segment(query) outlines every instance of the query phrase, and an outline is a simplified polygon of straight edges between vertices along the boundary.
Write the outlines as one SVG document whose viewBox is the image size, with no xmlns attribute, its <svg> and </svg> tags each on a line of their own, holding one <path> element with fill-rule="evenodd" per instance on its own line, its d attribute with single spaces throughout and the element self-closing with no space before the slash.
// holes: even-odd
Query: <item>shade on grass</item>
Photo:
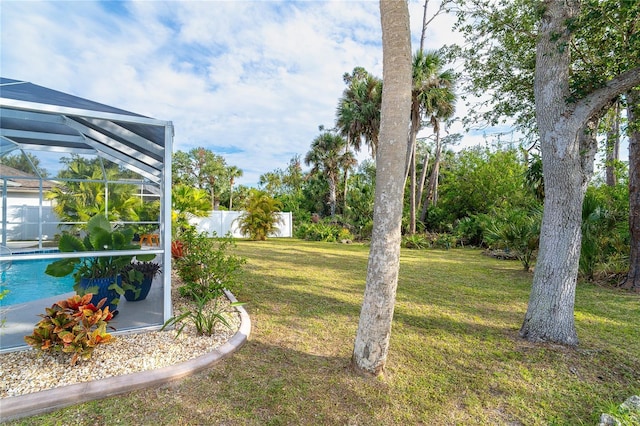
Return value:
<svg viewBox="0 0 640 426">
<path fill-rule="evenodd" d="M 249 343 L 229 359 L 199 375 L 177 383 L 66 409 L 28 421 L 39 424 L 81 419 L 80 424 L 104 424 L 116 421 L 132 424 L 298 424 L 310 425 L 363 424 L 368 425 L 423 424 L 524 424 L 594 424 L 601 411 L 640 391 L 640 296 L 583 284 L 577 285 L 576 320 L 581 344 L 576 350 L 553 345 L 528 343 L 517 337 L 528 299 L 531 275 L 521 271 L 520 263 L 492 259 L 473 249 L 403 251 L 389 358 L 384 381 L 357 376 L 348 368 L 366 279 L 367 246 L 303 242 L 296 240 L 271 240 L 264 242 L 239 242 L 236 252 L 248 258 L 242 290 L 235 292 L 252 317 L 253 330 Z"/>
</svg>

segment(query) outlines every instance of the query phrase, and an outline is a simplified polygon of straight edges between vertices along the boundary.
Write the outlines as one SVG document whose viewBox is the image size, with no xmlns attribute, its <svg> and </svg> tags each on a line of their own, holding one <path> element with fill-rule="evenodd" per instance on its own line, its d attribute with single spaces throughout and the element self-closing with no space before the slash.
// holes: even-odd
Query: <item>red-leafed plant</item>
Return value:
<svg viewBox="0 0 640 426">
<path fill-rule="evenodd" d="M 107 323 L 114 317 L 107 306 L 102 309 L 106 302 L 106 298 L 102 299 L 96 306 L 91 303 L 92 293 L 83 296 L 75 295 L 70 298 L 56 302 L 51 307 L 45 309 L 46 313 L 39 315 L 43 318 L 37 323 L 32 335 L 24 337 L 27 344 L 37 349 L 48 352 L 54 351 L 73 354 L 70 361 L 71 365 L 75 365 L 79 358 L 86 360 L 90 358 L 95 347 L 100 344 L 112 342 L 113 338 L 106 330 Z"/>
<path fill-rule="evenodd" d="M 174 240 L 176 241 L 172 241 L 171 248 L 172 257 L 175 259 L 183 258 L 185 249 L 183 242 L 179 240 Z"/>
</svg>

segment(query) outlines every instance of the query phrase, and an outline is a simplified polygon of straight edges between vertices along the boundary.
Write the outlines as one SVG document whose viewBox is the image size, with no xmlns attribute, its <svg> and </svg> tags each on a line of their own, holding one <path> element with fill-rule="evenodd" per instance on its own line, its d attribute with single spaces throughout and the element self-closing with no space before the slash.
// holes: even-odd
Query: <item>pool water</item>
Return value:
<svg viewBox="0 0 640 426">
<path fill-rule="evenodd" d="M 9 293 L 4 296 L 0 301 L 0 306 L 7 306 L 31 301 L 63 294 L 68 292 L 72 292 L 74 281 L 71 275 L 60 278 L 50 276 L 44 273 L 47 265 L 57 259 L 27 260 L 16 260 L 14 259 L 9 269 L 0 274 L 0 293 L 4 290 L 9 290 Z"/>
</svg>

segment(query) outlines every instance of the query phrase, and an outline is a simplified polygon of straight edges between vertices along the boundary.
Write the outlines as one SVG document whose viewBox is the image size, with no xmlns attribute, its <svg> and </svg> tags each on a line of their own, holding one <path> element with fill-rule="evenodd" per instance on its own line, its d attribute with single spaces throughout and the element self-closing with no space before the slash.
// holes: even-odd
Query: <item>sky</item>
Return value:
<svg viewBox="0 0 640 426">
<path fill-rule="evenodd" d="M 382 78 L 382 48 L 378 1 L 120 1 L 0 1 L 0 73 L 2 77 L 26 81 L 154 118 L 173 122 L 175 133 L 173 150 L 187 151 L 202 146 L 224 157 L 228 165 L 236 165 L 245 174 L 235 182 L 251 186 L 257 185 L 260 175 L 278 168 L 285 168 L 293 156 L 306 154 L 321 125 L 331 129 L 335 124 L 335 110 L 345 86 L 341 76 L 360 65 L 374 75 Z M 426 42 L 426 49 L 435 49 L 462 38 L 451 31 L 454 16 L 441 15 L 430 24 Z M 410 0 L 413 51 L 419 44 L 424 1 Z M 467 146 L 483 142 L 482 133 L 465 134 L 462 144 Z M 438 0 L 430 2 L 429 11 L 435 11 Z M 464 114 L 464 105 L 459 104 L 457 115 Z M 462 131 L 461 126 L 454 125 L 450 131 Z M 366 148 L 358 158 L 368 158 Z"/>
</svg>

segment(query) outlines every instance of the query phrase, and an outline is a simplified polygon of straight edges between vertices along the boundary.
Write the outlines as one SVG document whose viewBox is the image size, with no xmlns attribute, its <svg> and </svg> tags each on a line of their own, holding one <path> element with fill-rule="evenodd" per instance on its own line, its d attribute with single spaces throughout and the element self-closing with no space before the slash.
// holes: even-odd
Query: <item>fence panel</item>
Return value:
<svg viewBox="0 0 640 426">
<path fill-rule="evenodd" d="M 245 238 L 239 228 L 239 218 L 243 212 L 233 211 L 212 211 L 208 217 L 199 217 L 190 219 L 190 224 L 194 225 L 199 232 L 206 232 L 210 235 L 225 236 L 228 232 L 235 238 Z M 277 225 L 277 230 L 269 235 L 271 237 L 292 237 L 292 212 L 280 212 L 276 214 L 280 217 L 280 221 Z"/>
</svg>

